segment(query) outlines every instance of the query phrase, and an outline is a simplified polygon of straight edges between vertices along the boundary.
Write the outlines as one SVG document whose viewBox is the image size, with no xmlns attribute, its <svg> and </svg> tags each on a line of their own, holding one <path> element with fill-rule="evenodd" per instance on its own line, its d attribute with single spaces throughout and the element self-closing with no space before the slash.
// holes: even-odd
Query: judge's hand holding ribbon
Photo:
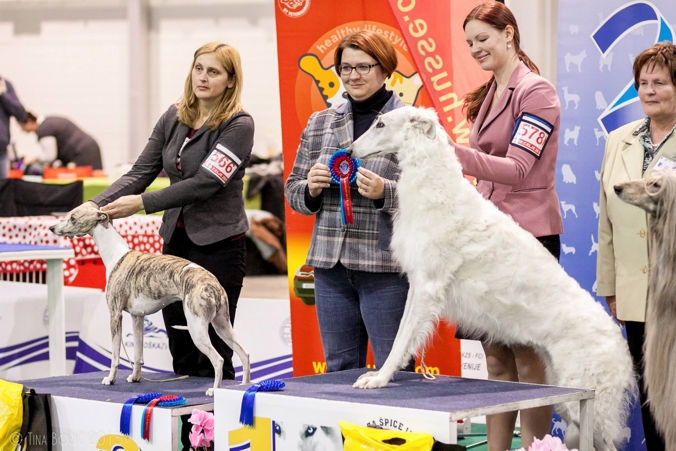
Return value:
<svg viewBox="0 0 676 451">
<path fill-rule="evenodd" d="M 383 199 L 385 196 L 385 184 L 383 179 L 375 173 L 362 167 L 359 167 L 357 175 L 357 180 L 358 192 L 363 196 L 369 199 L 374 200 Z"/>
<path fill-rule="evenodd" d="M 312 198 L 316 198 L 324 189 L 329 187 L 331 182 L 331 174 L 327 165 L 317 163 L 309 170 L 307 177 L 309 193 Z"/>
</svg>

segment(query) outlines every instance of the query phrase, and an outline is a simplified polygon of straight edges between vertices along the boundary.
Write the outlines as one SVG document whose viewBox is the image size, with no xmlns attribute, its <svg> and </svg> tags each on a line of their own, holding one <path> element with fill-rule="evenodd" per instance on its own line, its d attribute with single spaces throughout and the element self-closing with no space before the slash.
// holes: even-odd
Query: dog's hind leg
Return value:
<svg viewBox="0 0 676 451">
<path fill-rule="evenodd" d="M 134 346 L 134 355 L 133 370 L 132 374 L 127 377 L 127 382 L 139 382 L 141 379 L 141 372 L 144 361 L 143 360 L 143 341 L 144 317 L 140 316 L 132 315 Z"/>
<path fill-rule="evenodd" d="M 242 363 L 242 384 L 246 384 L 250 382 L 250 360 L 248 352 L 241 346 L 227 315 L 223 313 L 227 308 L 227 305 L 222 305 L 221 309 L 216 315 L 211 324 L 219 336 L 238 356 Z"/>
<path fill-rule="evenodd" d="M 188 329 L 191 337 L 196 347 L 209 358 L 214 368 L 215 375 L 214 386 L 206 391 L 206 396 L 213 396 L 214 389 L 220 386 L 222 379 L 224 358 L 216 351 L 211 342 L 208 331 L 209 321 L 201 318 L 192 313 L 188 307 L 188 300 L 184 300 L 184 312 L 186 317 Z"/>
<path fill-rule="evenodd" d="M 112 385 L 115 383 L 119 365 L 122 330 L 122 311 L 115 312 L 111 310 L 110 315 L 110 323 L 112 339 L 112 354 L 111 365 L 109 375 L 102 380 L 102 385 Z"/>
</svg>

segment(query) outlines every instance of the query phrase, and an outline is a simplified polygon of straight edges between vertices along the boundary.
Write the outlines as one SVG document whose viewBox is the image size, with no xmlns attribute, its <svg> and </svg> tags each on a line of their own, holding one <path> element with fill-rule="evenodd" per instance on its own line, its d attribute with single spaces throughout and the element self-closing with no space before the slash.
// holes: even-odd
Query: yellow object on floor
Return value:
<svg viewBox="0 0 676 451">
<path fill-rule="evenodd" d="M 434 439 L 430 433 L 418 433 L 379 429 L 359 426 L 339 420 L 339 424 L 342 433 L 345 439 L 344 446 L 344 451 L 430 451 L 434 443 Z"/>
<path fill-rule="evenodd" d="M 6 381 L 0 379 L 0 450 L 14 450 L 17 444 L 23 420 L 23 404 L 22 395 L 23 385 Z"/>
</svg>

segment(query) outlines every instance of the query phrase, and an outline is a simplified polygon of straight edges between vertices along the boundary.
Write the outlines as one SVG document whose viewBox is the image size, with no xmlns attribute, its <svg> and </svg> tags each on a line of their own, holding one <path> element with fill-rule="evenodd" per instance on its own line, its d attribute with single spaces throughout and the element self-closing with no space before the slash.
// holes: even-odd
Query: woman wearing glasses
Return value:
<svg viewBox="0 0 676 451">
<path fill-rule="evenodd" d="M 293 169 L 286 183 L 286 195 L 291 208 L 304 215 L 316 215 L 311 247 L 308 253 L 307 264 L 314 266 L 316 308 L 328 372 L 365 367 L 368 340 L 370 339 L 377 367 L 381 367 L 390 352 L 403 312 L 408 290 L 408 280 L 400 275 L 400 267 L 394 260 L 389 249 L 393 214 L 397 208 L 395 190 L 400 171 L 395 155 L 381 156 L 362 161 L 354 182 L 349 188 L 353 213 L 353 222 L 342 219 L 340 186 L 332 181 L 332 170 L 339 173 L 332 157 L 336 151 L 346 148 L 369 128 L 376 116 L 405 105 L 383 84 L 397 66 L 397 55 L 391 43 L 379 34 L 361 30 L 343 39 L 334 53 L 335 69 L 340 76 L 347 94 L 347 102 L 337 107 L 314 113 L 302 135 Z"/>
</svg>

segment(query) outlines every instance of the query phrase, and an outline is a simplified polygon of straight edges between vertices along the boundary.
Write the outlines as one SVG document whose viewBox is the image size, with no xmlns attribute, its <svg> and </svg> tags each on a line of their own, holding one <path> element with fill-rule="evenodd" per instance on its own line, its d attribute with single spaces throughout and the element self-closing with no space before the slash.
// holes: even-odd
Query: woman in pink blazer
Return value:
<svg viewBox="0 0 676 451">
<path fill-rule="evenodd" d="M 558 259 L 560 251 L 559 235 L 564 231 L 555 186 L 555 165 L 557 157 L 560 116 L 560 103 L 553 85 L 540 76 L 537 67 L 520 48 L 520 38 L 517 23 L 511 11 L 500 2 L 489 2 L 476 7 L 465 19 L 464 29 L 471 53 L 482 68 L 494 74 L 488 82 L 466 96 L 464 104 L 468 120 L 472 125 L 468 147 L 454 144 L 465 174 L 477 177 L 477 189 L 502 211 L 510 215 L 523 228 L 530 232 Z M 524 346 L 510 347 L 497 343 L 484 343 L 489 379 L 533 383 L 545 383 L 544 366 L 534 349 Z M 489 451 L 510 449 L 517 412 L 487 416 L 488 441 Z M 521 429 L 523 446 L 527 449 L 534 437 L 541 438 L 548 433 L 552 416 L 551 407 L 521 410 Z"/>
</svg>

